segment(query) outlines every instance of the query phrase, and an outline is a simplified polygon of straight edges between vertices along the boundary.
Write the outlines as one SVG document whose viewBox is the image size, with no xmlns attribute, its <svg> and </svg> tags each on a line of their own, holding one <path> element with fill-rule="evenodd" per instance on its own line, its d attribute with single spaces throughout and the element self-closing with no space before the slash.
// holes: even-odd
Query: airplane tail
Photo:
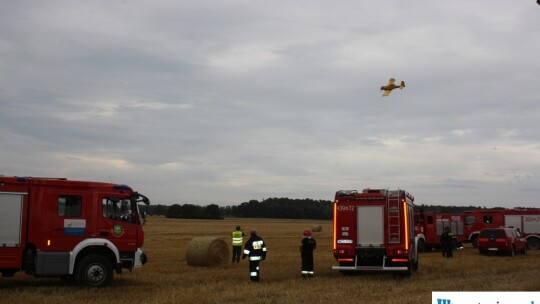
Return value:
<svg viewBox="0 0 540 304">
<path fill-rule="evenodd" d="M 400 85 L 400 89 L 404 88 L 405 86 L 405 85 L 404 81 L 401 81 Z"/>
</svg>

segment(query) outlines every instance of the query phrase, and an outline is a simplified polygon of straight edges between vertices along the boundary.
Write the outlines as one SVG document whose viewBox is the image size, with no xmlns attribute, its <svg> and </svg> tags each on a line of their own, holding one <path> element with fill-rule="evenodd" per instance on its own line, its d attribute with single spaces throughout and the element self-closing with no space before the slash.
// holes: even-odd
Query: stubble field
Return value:
<svg viewBox="0 0 540 304">
<path fill-rule="evenodd" d="M 145 226 L 145 249 L 150 261 L 142 268 L 128 274 L 115 275 L 110 287 L 99 289 L 86 289 L 66 284 L 57 278 L 39 279 L 20 273 L 11 278 L 0 278 L 0 303 L 229 303 L 402 303 L 431 303 L 431 291 L 540 291 L 540 251 L 531 251 L 525 256 L 480 256 L 477 250 L 470 247 L 457 251 L 452 259 L 444 259 L 439 252 L 423 253 L 420 257 L 419 271 L 410 278 L 404 278 L 387 273 L 366 273 L 356 276 L 344 276 L 330 268 L 335 264 L 331 251 L 331 221 L 258 219 L 226 219 L 221 221 L 168 219 L 161 217 L 150 217 Z M 268 252 L 267 259 L 261 263 L 261 283 L 249 282 L 248 261 L 244 260 L 237 264 L 214 268 L 188 266 L 185 257 L 187 245 L 192 238 L 198 236 L 215 236 L 223 239 L 230 245 L 230 233 L 238 224 L 247 232 L 255 228 L 267 244 Z M 312 234 L 319 244 L 315 253 L 315 278 L 301 279 L 299 247 L 303 230 L 314 225 L 322 225 L 322 232 Z"/>
</svg>

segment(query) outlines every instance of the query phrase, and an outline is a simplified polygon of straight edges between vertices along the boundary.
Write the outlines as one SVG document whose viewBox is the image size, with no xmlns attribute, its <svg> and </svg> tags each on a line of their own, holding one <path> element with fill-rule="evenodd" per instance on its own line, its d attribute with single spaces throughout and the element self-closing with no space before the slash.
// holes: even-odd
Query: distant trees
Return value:
<svg viewBox="0 0 540 304">
<path fill-rule="evenodd" d="M 145 212 L 149 215 L 163 215 L 169 218 L 204 219 L 222 219 L 225 217 L 243 217 L 266 218 L 308 219 L 332 219 L 332 202 L 325 200 L 299 199 L 279 198 L 270 198 L 262 201 L 252 200 L 237 205 L 221 207 L 215 204 L 211 204 L 206 206 L 202 206 L 191 204 L 174 204 L 169 206 L 165 205 L 143 205 L 139 206 L 141 212 Z"/>
<path fill-rule="evenodd" d="M 219 205 L 213 204 L 206 206 L 201 206 L 190 204 L 178 205 L 180 204 L 172 204 L 168 209 L 165 215 L 168 218 L 174 218 L 197 219 L 223 219 L 223 216 L 221 215 Z"/>
<path fill-rule="evenodd" d="M 304 219 L 331 219 L 332 215 L 332 202 L 325 200 L 300 199 L 278 198 L 270 198 L 260 202 L 256 200 L 250 200 L 249 202 L 245 202 L 237 206 L 231 206 L 224 209 L 227 211 L 227 216 L 265 218 L 281 218 Z"/>
<path fill-rule="evenodd" d="M 216 204 L 210 204 L 205 206 L 201 206 L 192 204 L 154 205 L 143 205 L 139 206 L 141 212 L 145 212 L 149 215 L 161 215 L 170 218 L 201 219 L 222 219 L 225 217 L 278 218 L 293 219 L 332 219 L 332 202 L 327 200 L 300 199 L 278 198 L 269 198 L 261 201 L 253 200 L 236 205 L 220 207 Z M 486 207 L 474 206 L 460 206 L 428 205 L 422 204 L 415 207 L 426 212 L 451 213 L 461 213 L 465 211 L 487 209 Z M 489 209 L 505 209 L 500 207 Z"/>
<path fill-rule="evenodd" d="M 152 215 L 165 216 L 171 218 L 188 218 L 211 219 L 223 219 L 223 216 L 219 206 L 215 204 L 211 204 L 207 206 L 202 206 L 191 204 L 184 204 L 182 205 L 178 204 L 168 205 L 159 204 L 155 205 L 139 205 L 139 210 L 146 213 L 148 215 Z"/>
<path fill-rule="evenodd" d="M 423 204 L 419 205 L 415 205 L 417 209 L 422 210 L 426 212 L 449 213 L 461 213 L 466 211 L 477 210 L 487 210 L 489 209 L 485 207 L 475 206 L 458 206 L 436 205 L 428 205 Z M 506 208 L 500 207 L 497 207 L 493 208 L 488 208 L 491 210 L 504 209 Z"/>
</svg>

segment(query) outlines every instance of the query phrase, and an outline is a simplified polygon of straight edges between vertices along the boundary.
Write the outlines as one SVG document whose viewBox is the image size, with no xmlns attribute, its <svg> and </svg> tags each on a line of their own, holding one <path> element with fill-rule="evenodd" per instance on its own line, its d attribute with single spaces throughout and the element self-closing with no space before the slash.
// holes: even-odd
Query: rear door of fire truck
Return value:
<svg viewBox="0 0 540 304">
<path fill-rule="evenodd" d="M 26 209 L 28 194 L 27 196 L 26 187 L 15 187 L 7 181 L 0 182 L 0 269 L 3 276 L 11 276 L 16 272 L 22 268 L 22 250 L 24 250 L 26 237 Z"/>
<path fill-rule="evenodd" d="M 358 247 L 384 247 L 384 205 L 359 205 L 357 208 L 357 243 Z"/>
</svg>

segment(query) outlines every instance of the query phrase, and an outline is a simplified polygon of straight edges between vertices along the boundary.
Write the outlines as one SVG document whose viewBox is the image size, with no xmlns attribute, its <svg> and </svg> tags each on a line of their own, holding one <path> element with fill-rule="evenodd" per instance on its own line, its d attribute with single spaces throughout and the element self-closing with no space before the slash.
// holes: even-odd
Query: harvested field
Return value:
<svg viewBox="0 0 540 304">
<path fill-rule="evenodd" d="M 298 246 L 304 229 L 313 227 L 313 220 L 227 219 L 221 221 L 168 219 L 161 217 L 150 217 L 145 227 L 146 242 L 144 248 L 149 258 L 148 264 L 130 274 L 115 275 L 111 286 L 103 289 L 83 289 L 66 284 L 57 278 L 39 279 L 19 273 L 14 278 L 0 278 L 0 303 L 174 303 L 386 303 L 430 303 L 432 291 L 540 291 L 540 251 L 529 251 L 528 256 L 480 256 L 475 249 L 468 247 L 455 253 L 454 259 L 445 259 L 437 252 L 423 253 L 420 258 L 419 272 L 407 279 L 387 273 L 367 273 L 357 276 L 343 276 L 330 268 L 335 262 L 331 253 L 331 221 L 321 221 L 322 232 L 313 234 L 319 245 L 315 253 L 315 277 L 311 279 L 300 279 L 300 259 Z M 239 224 L 248 235 L 250 229 L 256 229 L 267 245 L 268 253 L 266 261 L 261 262 L 261 283 L 249 282 L 248 263 L 245 259 L 238 264 L 228 264 L 224 267 L 195 267 L 187 265 L 186 254 L 188 243 L 195 237 L 216 236 L 224 240 L 230 246 L 230 232 Z"/>
</svg>

